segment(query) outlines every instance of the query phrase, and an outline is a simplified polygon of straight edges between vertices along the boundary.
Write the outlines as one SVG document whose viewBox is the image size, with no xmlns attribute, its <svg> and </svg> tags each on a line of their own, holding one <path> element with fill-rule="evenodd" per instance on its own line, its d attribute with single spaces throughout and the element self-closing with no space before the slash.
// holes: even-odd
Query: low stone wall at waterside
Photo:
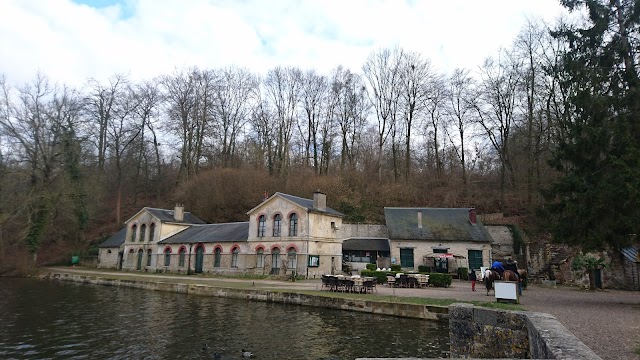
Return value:
<svg viewBox="0 0 640 360">
<path fill-rule="evenodd" d="M 70 281 L 88 284 L 128 287 L 158 291 L 164 291 L 205 296 L 221 297 L 288 304 L 311 306 L 369 313 L 432 320 L 438 320 L 447 321 L 448 307 L 423 305 L 405 304 L 374 301 L 338 298 L 287 292 L 253 289 L 239 289 L 197 284 L 187 284 L 170 282 L 123 279 L 108 277 L 93 276 L 65 273 L 50 273 L 48 278 L 53 280 Z"/>
<path fill-rule="evenodd" d="M 551 359 L 602 359 L 570 332 L 554 317 L 548 314 L 531 312 L 499 310 L 482 308 L 467 304 L 458 303 L 449 306 L 449 321 L 451 348 L 451 357 L 492 358 Z"/>
</svg>

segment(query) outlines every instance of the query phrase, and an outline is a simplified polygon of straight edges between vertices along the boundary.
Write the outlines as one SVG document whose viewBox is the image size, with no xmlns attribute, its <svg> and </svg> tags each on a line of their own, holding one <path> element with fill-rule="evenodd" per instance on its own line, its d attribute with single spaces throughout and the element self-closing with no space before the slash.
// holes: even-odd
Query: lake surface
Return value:
<svg viewBox="0 0 640 360">
<path fill-rule="evenodd" d="M 447 358 L 449 348 L 448 325 L 436 322 L 317 308 L 123 288 L 29 279 L 0 279 L 0 359 L 213 359 L 216 352 L 223 359 L 241 359 L 241 349 L 254 352 L 253 359 L 354 359 L 358 357 L 408 357 Z"/>
</svg>

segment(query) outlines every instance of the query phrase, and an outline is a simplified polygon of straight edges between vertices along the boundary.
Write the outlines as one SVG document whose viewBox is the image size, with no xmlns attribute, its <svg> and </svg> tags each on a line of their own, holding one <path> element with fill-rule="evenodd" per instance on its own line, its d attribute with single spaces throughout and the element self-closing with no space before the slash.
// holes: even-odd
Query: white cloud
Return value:
<svg viewBox="0 0 640 360">
<path fill-rule="evenodd" d="M 243 66 L 262 74 L 274 66 L 285 65 L 313 68 L 326 73 L 338 64 L 358 71 L 371 50 L 398 45 L 421 53 L 443 72 L 458 67 L 475 67 L 501 46 L 509 47 L 527 17 L 542 17 L 551 22 L 562 10 L 555 0 L 496 0 L 488 1 L 466 0 L 440 2 L 426 1 L 366 0 L 284 1 L 212 1 L 202 0 L 174 1 L 128 0 L 126 8 L 116 5 L 98 9 L 64 0 L 2 0 L 0 4 L 0 36 L 3 40 L 0 58 L 0 69 L 13 83 L 29 81 L 38 69 L 55 80 L 78 86 L 89 77 L 104 79 L 116 73 L 128 73 L 135 79 L 147 78 L 172 72 L 174 68 L 187 66 L 214 67 L 233 65 Z"/>
</svg>

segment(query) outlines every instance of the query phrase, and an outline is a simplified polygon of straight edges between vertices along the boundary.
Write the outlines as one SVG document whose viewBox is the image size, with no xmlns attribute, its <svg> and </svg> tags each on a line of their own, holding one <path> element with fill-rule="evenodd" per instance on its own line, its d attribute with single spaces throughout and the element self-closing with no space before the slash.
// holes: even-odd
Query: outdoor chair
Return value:
<svg viewBox="0 0 640 360">
<path fill-rule="evenodd" d="M 395 276 L 391 275 L 387 275 L 386 277 L 387 279 L 387 283 L 389 287 L 395 287 L 396 285 L 396 280 Z"/>
<path fill-rule="evenodd" d="M 326 275 L 322 275 L 321 281 L 322 281 L 321 291 L 323 289 L 325 289 L 330 290 L 331 286 L 330 285 L 330 279 Z"/>
<path fill-rule="evenodd" d="M 367 279 L 363 282 L 364 292 L 367 293 L 372 293 L 374 289 L 377 293 L 376 284 L 377 280 L 375 278 L 373 279 Z"/>
<path fill-rule="evenodd" d="M 401 274 L 398 279 L 398 286 L 404 288 L 408 287 L 409 283 L 408 282 L 408 275 L 404 274 Z"/>
<path fill-rule="evenodd" d="M 343 291 L 346 292 L 353 292 L 355 287 L 355 283 L 354 280 L 349 279 L 345 279 L 344 282 L 344 286 Z"/>
</svg>

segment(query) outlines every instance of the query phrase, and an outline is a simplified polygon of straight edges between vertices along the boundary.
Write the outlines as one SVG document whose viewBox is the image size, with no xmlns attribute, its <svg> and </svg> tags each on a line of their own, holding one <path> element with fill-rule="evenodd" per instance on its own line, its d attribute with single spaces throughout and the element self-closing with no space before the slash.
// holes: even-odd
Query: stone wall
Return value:
<svg viewBox="0 0 640 360">
<path fill-rule="evenodd" d="M 548 359 L 601 359 L 551 315 L 542 313 L 500 310 L 481 308 L 468 304 L 457 303 L 449 306 L 449 319 L 451 350 L 450 357 L 497 358 Z"/>
</svg>

